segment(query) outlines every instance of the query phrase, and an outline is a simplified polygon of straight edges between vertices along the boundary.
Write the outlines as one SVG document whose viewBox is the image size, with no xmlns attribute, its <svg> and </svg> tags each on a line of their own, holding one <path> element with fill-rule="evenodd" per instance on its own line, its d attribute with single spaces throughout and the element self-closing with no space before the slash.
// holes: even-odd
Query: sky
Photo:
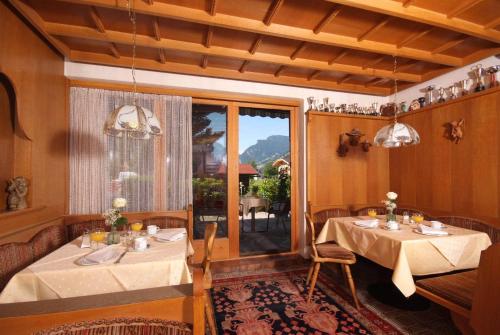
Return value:
<svg viewBox="0 0 500 335">
<path fill-rule="evenodd" d="M 280 135 L 289 136 L 289 119 L 272 118 L 268 117 L 253 116 L 239 116 L 239 154 L 241 154 L 249 147 L 254 144 L 260 139 L 265 139 L 272 135 Z"/>
</svg>

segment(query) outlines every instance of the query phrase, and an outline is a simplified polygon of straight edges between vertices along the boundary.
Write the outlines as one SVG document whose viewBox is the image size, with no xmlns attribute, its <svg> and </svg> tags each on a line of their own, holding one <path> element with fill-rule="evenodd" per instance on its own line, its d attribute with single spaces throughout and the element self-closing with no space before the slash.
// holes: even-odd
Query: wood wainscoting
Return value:
<svg viewBox="0 0 500 335">
<path fill-rule="evenodd" d="M 355 127 L 365 134 L 360 141 L 368 140 L 371 144 L 378 129 L 387 124 L 389 118 L 383 117 L 363 116 L 317 112 L 307 112 L 307 198 L 313 212 L 330 207 L 348 207 L 354 204 L 368 204 L 379 203 L 384 197 L 389 188 L 389 151 L 383 148 L 371 146 L 369 152 L 363 152 L 360 144 L 353 146 L 348 145 L 349 151 L 345 157 L 340 157 L 336 152 L 339 145 L 339 135 L 350 131 Z M 347 140 L 347 136 L 343 137 Z"/>
<path fill-rule="evenodd" d="M 400 120 L 413 126 L 421 135 L 421 143 L 416 146 L 394 149 L 390 151 L 390 182 L 391 190 L 399 194 L 399 203 L 420 209 L 432 215 L 453 215 L 477 218 L 494 225 L 500 228 L 500 200 L 499 196 L 500 186 L 500 136 L 498 132 L 500 125 L 500 88 L 493 88 L 480 93 L 476 93 L 442 104 L 438 104 L 400 116 Z M 445 123 L 461 119 L 465 120 L 463 140 L 456 144 L 445 137 Z"/>
<path fill-rule="evenodd" d="M 39 230 L 48 225 L 60 222 L 65 210 L 67 195 L 66 189 L 67 159 L 67 116 L 66 81 L 64 75 L 64 59 L 50 47 L 17 16 L 15 10 L 6 2 L 0 2 L 0 72 L 7 77 L 14 87 L 16 99 L 16 124 L 14 138 L 10 177 L 25 176 L 29 182 L 28 204 L 29 208 L 15 213 L 0 211 L 0 244 L 12 241 L 26 241 Z M 2 153 L 0 159 L 8 159 Z M 6 185 L 0 185 L 2 193 Z M 1 210 L 5 208 L 2 203 Z"/>
</svg>

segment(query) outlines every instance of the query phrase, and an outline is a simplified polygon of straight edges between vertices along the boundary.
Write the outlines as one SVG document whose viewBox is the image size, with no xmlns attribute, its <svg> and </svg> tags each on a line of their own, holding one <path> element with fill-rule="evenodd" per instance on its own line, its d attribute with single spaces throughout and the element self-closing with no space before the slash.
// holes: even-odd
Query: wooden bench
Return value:
<svg viewBox="0 0 500 335">
<path fill-rule="evenodd" d="M 500 329 L 500 310 L 499 306 L 500 300 L 500 243 L 496 243 L 482 252 L 479 268 L 475 270 L 440 276 L 416 281 L 416 293 L 421 295 L 438 304 L 450 310 L 453 321 L 459 330 L 464 334 L 489 335 L 498 333 Z"/>
<path fill-rule="evenodd" d="M 106 294 L 32 302 L 5 304 L 0 304 L 0 333 L 5 335 L 52 334 L 144 334 L 148 333 L 157 334 L 185 335 L 189 334 L 200 335 L 205 334 L 203 275 L 201 269 L 195 269 L 193 273 L 193 284 L 189 284 Z M 141 327 L 147 328 L 140 331 Z"/>
</svg>

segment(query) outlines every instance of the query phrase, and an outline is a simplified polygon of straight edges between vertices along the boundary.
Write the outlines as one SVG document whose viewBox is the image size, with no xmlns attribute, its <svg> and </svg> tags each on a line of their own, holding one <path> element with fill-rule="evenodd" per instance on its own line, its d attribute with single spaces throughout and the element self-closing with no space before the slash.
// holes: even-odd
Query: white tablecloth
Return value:
<svg viewBox="0 0 500 335">
<path fill-rule="evenodd" d="M 368 229 L 356 226 L 353 222 L 361 218 L 346 217 L 342 218 L 330 218 L 321 231 L 316 242 L 321 243 L 329 241 L 336 241 L 339 245 L 371 260 L 387 268 L 394 270 L 392 280 L 404 295 L 408 297 L 416 291 L 412 275 L 424 275 L 444 273 L 456 270 L 475 268 L 478 266 L 481 252 L 491 244 L 490 238 L 486 233 L 450 226 L 444 230 L 450 232 L 450 236 L 429 236 L 418 234 L 413 231 L 414 227 L 407 225 L 400 225 L 401 230 L 389 231 L 381 228 L 386 222 L 380 217 L 380 228 Z M 361 219 L 369 219 L 367 216 Z"/>
<path fill-rule="evenodd" d="M 0 303 L 6 303 L 43 300 L 81 296 L 183 284 L 193 282 L 186 261 L 187 256 L 195 254 L 190 242 L 186 237 L 178 241 L 161 243 L 149 238 L 150 249 L 142 252 L 128 251 L 118 264 L 109 263 L 87 266 L 78 265 L 76 261 L 83 256 L 93 251 L 87 248 L 80 249 L 81 237 L 65 245 L 16 274 L 9 282 L 0 295 Z M 124 251 L 126 247 L 119 245 L 111 247 L 120 249 Z"/>
</svg>

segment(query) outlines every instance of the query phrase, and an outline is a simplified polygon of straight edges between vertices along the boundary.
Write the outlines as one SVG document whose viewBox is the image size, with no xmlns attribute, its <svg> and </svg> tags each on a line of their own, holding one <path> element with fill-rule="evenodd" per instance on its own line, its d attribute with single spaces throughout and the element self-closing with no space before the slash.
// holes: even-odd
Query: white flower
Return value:
<svg viewBox="0 0 500 335">
<path fill-rule="evenodd" d="M 123 198 L 115 198 L 112 203 L 112 206 L 115 208 L 122 208 L 126 206 L 127 204 L 127 200 Z"/>
<path fill-rule="evenodd" d="M 397 193 L 393 192 L 388 192 L 386 195 L 388 199 L 393 200 L 397 199 L 398 195 Z"/>
</svg>

